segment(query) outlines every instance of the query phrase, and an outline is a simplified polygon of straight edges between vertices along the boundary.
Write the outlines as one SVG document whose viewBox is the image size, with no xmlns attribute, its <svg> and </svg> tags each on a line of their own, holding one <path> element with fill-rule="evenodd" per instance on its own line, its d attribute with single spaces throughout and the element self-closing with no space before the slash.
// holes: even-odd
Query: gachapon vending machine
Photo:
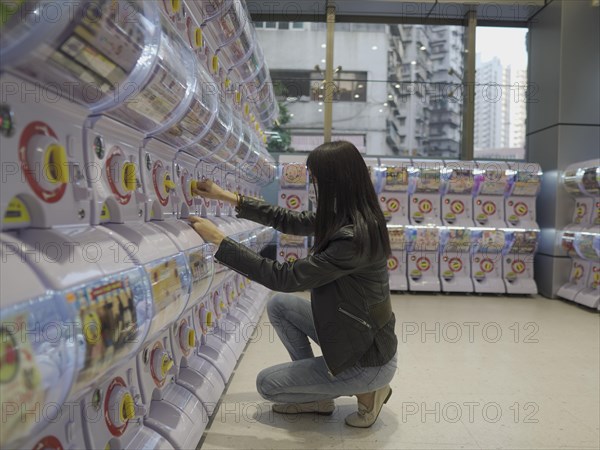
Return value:
<svg viewBox="0 0 600 450">
<path fill-rule="evenodd" d="M 443 224 L 450 227 L 469 227 L 474 226 L 473 215 L 473 197 L 475 182 L 475 175 L 476 163 L 473 161 L 445 161 L 445 166 L 443 170 L 444 185 L 441 201 L 441 219 Z"/>
<path fill-rule="evenodd" d="M 537 294 L 537 286 L 534 279 L 534 256 L 537 249 L 540 229 L 505 229 L 504 232 L 507 240 L 507 244 L 504 250 L 503 261 L 503 275 L 507 294 Z"/>
<path fill-rule="evenodd" d="M 407 239 L 407 265 L 408 287 L 410 291 L 424 291 L 439 292 L 441 289 L 439 275 L 440 228 L 432 226 L 411 226 L 405 228 Z"/>
<path fill-rule="evenodd" d="M 102 227 L 127 250 L 127 256 L 137 264 L 143 267 L 151 285 L 154 309 L 154 313 L 149 332 L 136 357 L 137 379 L 139 385 L 140 399 L 145 409 L 143 420 L 144 426 L 152 429 L 162 436 L 175 448 L 184 448 L 197 444 L 208 421 L 207 413 L 202 403 L 194 394 L 175 382 L 178 374 L 171 343 L 170 329 L 186 310 L 190 292 L 190 274 L 186 257 L 177 247 L 164 231 L 152 223 L 140 223 L 136 224 L 110 224 Z"/>
<path fill-rule="evenodd" d="M 509 188 L 510 174 L 508 164 L 503 162 L 477 161 L 477 168 L 475 172 L 475 182 L 473 204 L 473 216 L 476 225 L 488 228 L 502 228 L 506 227 L 505 218 L 505 196 Z"/>
<path fill-rule="evenodd" d="M 442 193 L 442 181 L 443 163 L 440 161 L 421 161 L 413 159 L 412 165 L 409 169 L 409 212 L 411 224 L 416 225 L 441 225 L 441 208 L 440 197 Z"/>
<path fill-rule="evenodd" d="M 278 202 L 279 206 L 295 211 L 303 211 L 308 209 L 308 193 L 307 189 L 309 181 L 305 158 L 295 158 L 280 156 L 279 169 L 280 193 Z"/>
<path fill-rule="evenodd" d="M 382 191 L 385 180 L 385 170 L 380 167 L 379 162 L 377 158 L 369 157 L 365 157 L 364 160 L 368 170 L 370 178 L 373 184 L 376 194 L 379 195 Z"/>
<path fill-rule="evenodd" d="M 89 225 L 92 206 L 90 184 L 99 173 L 85 157 L 85 150 L 96 151 L 90 144 L 81 142 L 87 117 L 110 109 L 128 99 L 138 85 L 152 70 L 161 37 L 159 14 L 155 3 L 129 0 L 84 1 L 75 3 L 43 1 L 14 2 L 14 11 L 3 19 L 0 58 L 2 65 L 0 80 L 3 94 L 0 160 L 6 175 L 0 195 L 0 213 L 3 217 L 2 230 L 31 226 L 42 228 L 72 224 Z M 135 173 L 124 160 L 121 168 L 126 186 L 119 185 L 124 196 L 133 192 Z M 139 133 L 132 132 L 129 141 L 137 150 L 141 142 Z M 27 16 L 36 20 L 23 20 Z"/>
<path fill-rule="evenodd" d="M 282 155 L 279 161 L 279 179 L 280 187 L 278 199 L 278 205 L 289 210 L 297 212 L 308 211 L 311 205 L 314 209 L 317 205 L 309 204 L 309 191 L 314 192 L 313 187 L 309 185 L 308 172 L 306 166 L 306 158 Z M 307 240 L 305 236 L 295 236 L 282 234 L 280 233 L 278 238 L 277 253 L 277 260 L 280 262 L 292 261 L 306 257 L 308 253 Z"/>
<path fill-rule="evenodd" d="M 474 289 L 471 274 L 471 228 L 463 227 L 440 227 L 440 266 L 439 270 L 441 285 L 442 292 L 473 292 Z"/>
<path fill-rule="evenodd" d="M 579 232 L 572 230 L 563 230 L 561 238 L 561 246 L 563 250 L 571 259 L 571 268 L 567 282 L 561 286 L 557 292 L 557 296 L 573 301 L 578 292 L 584 289 L 590 276 L 589 270 L 589 266 L 579 255 L 575 247 L 575 242 Z"/>
<path fill-rule="evenodd" d="M 505 200 L 506 222 L 508 227 L 525 228 L 538 228 L 536 217 L 536 198 L 541 189 L 542 173 L 539 164 L 531 163 L 514 163 L 510 165 L 511 174 L 509 184 L 508 195 Z"/>
<path fill-rule="evenodd" d="M 577 303 L 596 309 L 600 309 L 600 235 L 598 227 L 593 228 L 588 228 L 587 230 L 577 233 L 574 244 L 577 255 L 581 258 L 582 262 L 586 267 L 585 271 L 588 273 L 588 278 L 584 285 L 583 289 L 577 292 L 573 300 Z"/>
<path fill-rule="evenodd" d="M 569 194 L 575 198 L 575 207 L 571 223 L 565 229 L 582 230 L 591 225 L 600 225 L 600 160 L 598 159 L 573 164 L 567 167 L 562 175 L 563 186 Z"/>
<path fill-rule="evenodd" d="M 506 292 L 503 277 L 503 254 L 507 243 L 504 231 L 501 229 L 487 228 L 479 227 L 481 228 L 471 228 L 471 272 L 475 293 L 493 293 L 502 294 Z"/>
<path fill-rule="evenodd" d="M 199 306 L 209 291 L 214 277 L 213 245 L 205 243 L 195 231 L 186 223 L 180 220 L 153 221 L 150 225 L 162 231 L 185 256 L 190 272 L 190 297 L 185 310 L 169 329 L 170 336 L 169 343 L 173 357 L 174 369 L 177 375 L 174 381 L 179 385 L 191 392 L 200 400 L 210 416 L 224 389 L 224 382 L 216 366 L 212 365 L 210 361 L 197 355 L 198 347 L 201 343 L 200 337 L 202 330 L 196 328 L 195 316 L 198 312 Z"/>
<path fill-rule="evenodd" d="M 0 394 L 3 405 L 1 414 L 0 443 L 1 448 L 65 448 L 72 446 L 84 448 L 85 442 L 80 417 L 72 417 L 72 404 L 64 404 L 74 382 L 86 352 L 81 327 L 76 326 L 76 312 L 67 302 L 65 298 L 50 291 L 26 261 L 22 253 L 22 245 L 9 236 L 0 234 L 0 264 L 2 275 L 0 294 L 2 301 L 0 312 Z"/>
<path fill-rule="evenodd" d="M 165 445 L 170 448 L 168 442 L 157 433 L 143 425 L 142 419 L 147 412 L 140 396 L 135 356 L 147 334 L 153 318 L 152 294 L 147 274 L 127 257 L 126 250 L 100 228 L 84 229 L 75 227 L 59 231 L 49 230 L 21 231 L 13 242 L 21 248 L 26 260 L 48 287 L 57 292 L 75 312 L 73 325 L 82 331 L 77 344 L 81 350 L 77 360 L 78 374 L 66 403 L 70 407 L 87 413 L 61 417 L 59 426 L 67 428 L 67 440 L 71 440 L 68 429 L 75 430 L 84 437 L 84 442 L 73 442 L 71 446 L 77 448 L 103 448 L 107 445 L 119 445 L 123 448 L 143 445 L 155 448 Z"/>
<path fill-rule="evenodd" d="M 390 290 L 403 292 L 408 290 L 408 285 L 406 265 L 406 259 L 407 241 L 406 230 L 403 225 L 388 225 L 387 227 L 392 253 L 387 262 L 389 277 Z"/>
<path fill-rule="evenodd" d="M 409 167 L 411 167 L 411 161 L 398 159 L 380 159 L 380 169 L 383 172 L 384 180 L 381 192 L 379 196 L 379 202 L 385 218 L 389 225 L 407 225 L 410 223 L 409 214 Z"/>
</svg>

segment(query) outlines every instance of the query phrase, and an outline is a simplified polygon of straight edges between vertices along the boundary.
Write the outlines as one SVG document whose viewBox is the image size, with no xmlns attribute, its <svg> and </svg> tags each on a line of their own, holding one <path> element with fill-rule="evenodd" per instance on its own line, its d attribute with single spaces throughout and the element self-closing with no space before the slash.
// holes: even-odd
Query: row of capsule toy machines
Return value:
<svg viewBox="0 0 600 450">
<path fill-rule="evenodd" d="M 536 197 L 540 189 L 542 173 L 538 164 L 483 161 L 468 161 L 365 158 L 388 225 L 392 254 L 388 261 L 391 289 L 401 291 L 426 291 L 529 294 L 537 293 L 537 287 L 533 278 L 533 261 L 539 234 L 535 211 Z"/>
<path fill-rule="evenodd" d="M 272 238 L 270 229 L 234 217 L 233 206 L 192 196 L 194 185 L 204 178 L 249 196 L 260 196 L 260 189 L 275 178 L 273 158 L 266 152 L 264 133 L 278 113 L 266 64 L 244 3 L 238 0 L 216 2 L 107 0 L 73 2 L 40 0 L 3 2 L 0 23 L 0 161 L 2 165 L 1 216 L 0 394 L 2 398 L 0 448 L 64 449 L 85 448 L 195 448 L 264 307 L 269 292 L 212 260 L 215 248 L 202 240 L 188 224 L 189 215 L 200 215 L 214 222 L 229 236 L 258 251 Z"/>
<path fill-rule="evenodd" d="M 574 210 L 571 222 L 561 233 L 562 248 L 571 259 L 571 267 L 568 280 L 557 292 L 558 296 L 595 309 L 600 309 L 600 159 L 573 164 L 566 168 L 562 175 L 562 182 L 565 189 L 574 199 Z"/>
</svg>

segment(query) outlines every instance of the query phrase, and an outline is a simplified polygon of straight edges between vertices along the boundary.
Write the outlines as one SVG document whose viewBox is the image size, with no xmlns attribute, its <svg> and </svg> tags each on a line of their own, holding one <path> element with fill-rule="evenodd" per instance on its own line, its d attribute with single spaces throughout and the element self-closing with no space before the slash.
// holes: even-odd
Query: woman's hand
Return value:
<svg viewBox="0 0 600 450">
<path fill-rule="evenodd" d="M 221 244 L 222 240 L 226 237 L 224 233 L 215 225 L 210 221 L 206 219 L 201 218 L 194 216 L 190 216 L 189 220 L 193 227 L 196 232 L 206 241 L 214 244 L 218 246 Z"/>
<path fill-rule="evenodd" d="M 217 200 L 226 201 L 233 204 L 237 204 L 237 197 L 234 193 L 227 191 L 223 189 L 217 184 L 211 180 L 196 181 L 192 186 L 192 191 L 193 195 L 198 195 L 208 199 L 213 199 Z"/>
</svg>

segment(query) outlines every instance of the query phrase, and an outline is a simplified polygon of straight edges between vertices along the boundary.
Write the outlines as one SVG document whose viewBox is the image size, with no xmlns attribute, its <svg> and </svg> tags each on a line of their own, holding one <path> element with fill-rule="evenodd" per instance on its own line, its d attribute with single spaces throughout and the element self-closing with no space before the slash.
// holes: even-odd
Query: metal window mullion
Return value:
<svg viewBox="0 0 600 450">
<path fill-rule="evenodd" d="M 475 110 L 475 80 L 476 58 L 476 35 L 477 19 L 475 10 L 470 10 L 466 16 L 466 26 L 467 30 L 466 37 L 465 67 L 464 76 L 465 91 L 463 97 L 463 130 L 461 156 L 461 160 L 473 160 L 474 156 L 474 132 Z"/>
</svg>

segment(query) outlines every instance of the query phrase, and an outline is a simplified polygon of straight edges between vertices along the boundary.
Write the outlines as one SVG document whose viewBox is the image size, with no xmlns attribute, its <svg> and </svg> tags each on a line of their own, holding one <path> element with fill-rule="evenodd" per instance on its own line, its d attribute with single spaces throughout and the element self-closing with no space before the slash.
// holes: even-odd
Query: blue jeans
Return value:
<svg viewBox="0 0 600 450">
<path fill-rule="evenodd" d="M 267 305 L 268 316 L 277 333 L 290 355 L 292 362 L 280 364 L 264 369 L 258 374 L 256 382 L 259 394 L 267 400 L 277 403 L 300 403 L 333 399 L 340 396 L 350 396 L 374 391 L 388 384 L 394 376 L 397 365 L 396 355 L 384 366 L 368 367 L 354 366 L 345 370 L 334 377 L 330 374 L 322 356 L 315 358 L 308 337 L 318 344 L 313 321 L 310 301 L 293 295 L 277 293 L 270 300 Z"/>
</svg>

